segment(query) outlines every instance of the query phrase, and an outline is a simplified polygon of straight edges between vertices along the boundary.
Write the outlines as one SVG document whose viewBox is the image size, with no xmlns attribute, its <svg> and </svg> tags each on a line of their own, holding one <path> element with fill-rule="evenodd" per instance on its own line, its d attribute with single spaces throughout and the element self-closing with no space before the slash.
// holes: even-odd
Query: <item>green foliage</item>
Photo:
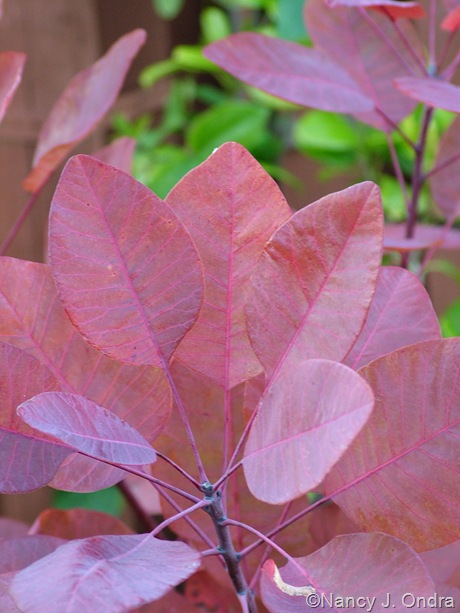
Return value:
<svg viewBox="0 0 460 613">
<path fill-rule="evenodd" d="M 78 493 L 55 490 L 54 492 L 53 507 L 64 510 L 75 508 L 81 508 L 104 512 L 117 517 L 121 515 L 125 505 L 123 496 L 116 486 L 90 493 Z"/>
</svg>

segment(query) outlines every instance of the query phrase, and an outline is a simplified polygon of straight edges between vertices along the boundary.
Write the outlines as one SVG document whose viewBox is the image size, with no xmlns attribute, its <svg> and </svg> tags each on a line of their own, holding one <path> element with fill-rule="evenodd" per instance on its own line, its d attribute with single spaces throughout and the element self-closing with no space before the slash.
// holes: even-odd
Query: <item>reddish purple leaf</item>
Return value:
<svg viewBox="0 0 460 613">
<path fill-rule="evenodd" d="M 194 323 L 202 303 L 202 270 L 195 248 L 188 234 L 170 208 L 148 189 L 128 175 L 87 156 L 76 156 L 69 161 L 62 175 L 53 199 L 50 221 L 50 259 L 60 295 L 67 312 L 75 325 L 91 344 L 111 357 L 126 363 L 165 367 L 181 339 Z"/>
<path fill-rule="evenodd" d="M 8 107 L 21 80 L 24 65 L 26 58 L 25 53 L 17 52 L 7 51 L 0 53 L 0 121 L 2 120 Z M 1 5 L 0 7 L 0 18 L 1 16 Z"/>
<path fill-rule="evenodd" d="M 63 161 L 74 146 L 91 132 L 113 104 L 120 90 L 127 72 L 133 59 L 145 41 L 146 35 L 145 30 L 137 29 L 122 37 L 110 48 L 106 54 L 93 65 L 74 76 L 54 106 L 41 130 L 33 160 L 33 169 L 26 178 L 23 185 L 27 191 L 35 192 L 39 190 L 59 164 Z"/>
<path fill-rule="evenodd" d="M 63 391 L 82 395 L 111 410 L 119 417 L 126 420 L 151 442 L 159 435 L 170 413 L 171 405 L 171 391 L 163 371 L 159 369 L 127 365 L 113 361 L 88 345 L 71 324 L 58 298 L 49 267 L 41 264 L 5 257 L 0 259 L 0 339 L 25 350 L 47 365 L 58 381 Z M 64 461 L 53 481 L 53 487 L 75 491 L 91 491 L 111 486 L 125 476 L 125 472 L 77 454 Z"/>
<path fill-rule="evenodd" d="M 375 294 L 364 326 L 352 349 L 343 362 L 355 370 L 382 356 L 402 347 L 424 341 L 441 339 L 441 335 L 437 317 L 428 294 L 418 278 L 413 273 L 398 267 L 385 267 L 380 270 Z"/>
<path fill-rule="evenodd" d="M 432 107 L 442 109 L 456 113 L 460 113 L 460 88 L 448 82 L 434 78 L 399 77 L 401 78 L 396 78 L 394 82 L 397 88 L 407 96 Z"/>
<path fill-rule="evenodd" d="M 106 613 L 119 613 L 160 598 L 174 586 L 182 582 L 196 571 L 200 565 L 200 554 L 183 543 L 155 539 L 149 534 L 140 535 L 95 537 L 70 542 L 62 546 L 53 553 L 18 573 L 12 583 L 11 593 L 24 613 L 44 613 L 52 601 L 54 609 L 64 613 L 80 613 L 84 611 L 100 611 Z"/>
<path fill-rule="evenodd" d="M 326 53 L 333 62 L 342 67 L 358 85 L 360 91 L 372 99 L 376 108 L 384 112 L 396 124 L 413 110 L 415 103 L 401 94 L 394 87 L 393 82 L 396 77 L 419 75 L 422 70 L 408 49 L 403 39 L 395 29 L 391 20 L 382 15 L 372 15 L 385 39 L 373 28 L 359 10 L 341 7 L 331 10 L 323 0 L 307 0 L 305 16 L 307 29 L 317 49 Z M 424 51 L 417 34 L 411 23 L 404 20 L 398 24 L 410 45 L 424 64 Z M 388 129 L 388 126 L 377 111 L 363 113 L 357 108 L 351 111 L 359 119 L 381 129 Z"/>
<path fill-rule="evenodd" d="M 326 0 L 327 5 L 332 8 L 339 6 L 353 7 L 372 8 L 376 9 L 395 20 L 401 18 L 421 18 L 425 16 L 424 8 L 417 2 L 406 1 L 403 3 L 399 0 Z"/>
<path fill-rule="evenodd" d="M 325 479 L 324 489 L 357 525 L 367 530 L 382 530 L 403 539 L 416 549 L 424 550 L 439 547 L 460 538 L 460 484 L 458 477 L 460 466 L 460 414 L 458 402 L 460 391 L 460 338 L 454 338 L 421 343 L 401 349 L 379 359 L 358 371 L 372 387 L 376 400 L 375 408 L 368 422 L 347 451 Z"/>
<path fill-rule="evenodd" d="M 21 422 L 16 413 L 16 407 L 27 398 L 44 391 L 59 389 L 59 384 L 47 368 L 35 358 L 25 352 L 8 345 L 0 344 L 0 492 L 5 493 L 25 492 L 46 485 L 53 477 L 62 461 L 69 455 L 69 450 L 59 445 L 51 444 L 37 438 L 29 427 Z"/>
<path fill-rule="evenodd" d="M 133 465 L 151 464 L 156 460 L 155 452 L 146 440 L 132 427 L 113 413 L 93 402 L 81 396 L 59 392 L 44 392 L 21 404 L 16 411 L 21 419 L 35 429 L 54 438 L 77 451 L 95 458 L 118 464 Z"/>
<path fill-rule="evenodd" d="M 429 180 L 433 199 L 441 213 L 447 218 L 454 214 L 459 214 L 460 208 L 460 147 L 459 143 L 460 135 L 460 118 L 456 118 L 442 137 L 437 156 L 435 166 L 441 166 L 454 156 L 459 156 L 456 160 L 434 174 Z"/>
<path fill-rule="evenodd" d="M 388 251 L 393 251 L 406 252 L 427 249 L 431 247 L 441 247 L 444 249 L 458 249 L 460 246 L 460 230 L 456 229 L 450 229 L 446 232 L 445 228 L 438 226 L 423 225 L 419 224 L 416 228 L 414 237 L 409 239 L 405 238 L 406 229 L 405 224 L 385 224 L 384 249 Z"/>
<path fill-rule="evenodd" d="M 119 137 L 110 144 L 94 153 L 93 156 L 100 161 L 115 167 L 131 175 L 133 157 L 136 145 L 136 141 L 134 138 L 126 137 Z"/>
<path fill-rule="evenodd" d="M 456 572 L 460 570 L 460 540 L 451 543 L 440 548 L 421 553 L 420 556 L 434 580 L 438 583 L 448 583 Z"/>
<path fill-rule="evenodd" d="M 205 275 L 205 290 L 203 306 L 198 319 L 175 353 L 175 358 L 210 378 L 225 389 L 229 389 L 261 372 L 260 364 L 252 349 L 247 335 L 244 311 L 250 277 L 265 244 L 276 229 L 292 215 L 290 209 L 276 184 L 253 157 L 238 143 L 228 143 L 223 145 L 202 164 L 184 177 L 167 197 L 166 201 L 184 224 L 192 237 L 202 261 Z"/>
<path fill-rule="evenodd" d="M 55 551 L 57 547 L 66 542 L 62 539 L 46 535 L 27 535 L 27 536 L 7 538 L 0 539 L 0 572 L 1 574 L 22 569 Z"/>
<path fill-rule="evenodd" d="M 325 476 L 347 448 L 368 419 L 373 407 L 373 395 L 371 389 L 354 371 L 339 363 L 326 360 L 309 360 L 298 363 L 295 369 L 283 370 L 262 399 L 245 448 L 243 463 L 247 483 L 254 496 L 270 504 L 286 503 L 312 490 L 321 483 Z"/>
<path fill-rule="evenodd" d="M 28 524 L 21 521 L 6 517 L 2 517 L 0 520 L 0 538 L 25 536 L 27 533 L 29 528 Z"/>
<path fill-rule="evenodd" d="M 345 609 L 382 612 L 390 610 L 396 613 L 406 613 L 412 596 L 429 598 L 435 593 L 435 586 L 428 572 L 417 554 L 402 541 L 382 533 L 338 536 L 321 549 L 306 557 L 293 559 L 279 571 L 271 559 L 264 566 L 261 581 L 262 600 L 271 613 L 301 613 L 313 609 L 329 612 Z M 311 595 L 292 595 L 296 587 L 313 588 Z"/>
<path fill-rule="evenodd" d="M 4 573 L 0 575 L 0 610 L 4 613 L 21 613 L 15 602 L 10 594 L 9 590 L 11 582 L 15 575 L 14 571 L 8 573 Z"/>
<path fill-rule="evenodd" d="M 344 69 L 328 58 L 326 54 L 289 41 L 281 40 L 255 33 L 244 32 L 235 34 L 211 44 L 204 49 L 204 55 L 213 62 L 243 81 L 278 97 L 294 103 L 327 111 L 346 113 L 371 111 L 374 106 L 371 98 L 366 95 Z"/>
<path fill-rule="evenodd" d="M 350 349 L 364 322 L 373 294 L 381 259 L 382 213 L 379 188 L 371 182 L 364 182 L 337 193 L 329 195 L 299 211 L 273 235 L 258 263 L 251 282 L 251 288 L 246 309 L 248 331 L 253 347 L 269 378 L 281 364 L 289 363 L 294 368 L 298 361 L 311 358 L 323 358 L 341 361 Z"/>
</svg>

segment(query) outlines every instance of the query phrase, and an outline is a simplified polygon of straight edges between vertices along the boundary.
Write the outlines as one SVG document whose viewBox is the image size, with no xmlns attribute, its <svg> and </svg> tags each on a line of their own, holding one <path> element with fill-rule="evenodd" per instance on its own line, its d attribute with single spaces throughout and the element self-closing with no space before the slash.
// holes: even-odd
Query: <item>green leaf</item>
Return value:
<svg viewBox="0 0 460 613">
<path fill-rule="evenodd" d="M 441 315 L 440 320 L 441 330 L 444 337 L 455 337 L 460 336 L 460 300 L 457 300 L 448 307 L 445 312 Z"/>
<path fill-rule="evenodd" d="M 200 46 L 190 45 L 180 45 L 175 47 L 172 53 L 172 59 L 179 65 L 181 69 L 201 72 L 202 71 L 211 73 L 215 73 L 221 70 L 213 63 L 202 55 L 202 49 Z"/>
<path fill-rule="evenodd" d="M 379 185 L 381 189 L 383 206 L 385 217 L 388 221 L 396 223 L 404 221 L 407 216 L 407 212 L 406 207 L 399 183 L 395 178 L 384 174 L 379 181 Z"/>
<path fill-rule="evenodd" d="M 114 516 L 120 516 L 124 508 L 124 499 L 118 488 L 114 486 L 106 489 L 91 493 L 76 493 L 57 490 L 54 492 L 53 507 L 64 510 L 75 508 L 82 508 L 104 512 Z"/>
<path fill-rule="evenodd" d="M 139 84 L 144 88 L 150 87 L 163 78 L 176 72 L 181 69 L 180 65 L 174 60 L 169 59 L 164 61 L 158 62 L 148 66 L 142 70 L 139 76 Z"/>
<path fill-rule="evenodd" d="M 276 22 L 278 36 L 285 39 L 295 41 L 301 41 L 306 39 L 306 34 L 303 17 L 304 0 L 278 0 L 275 23 Z"/>
<path fill-rule="evenodd" d="M 350 122 L 341 115 L 315 110 L 303 114 L 295 125 L 293 135 L 296 146 L 303 152 L 308 154 L 312 153 L 317 153 L 321 151 L 336 154 L 346 153 L 354 156 L 359 144 L 359 139 L 357 134 Z"/>
<path fill-rule="evenodd" d="M 185 4 L 185 0 L 152 0 L 152 5 L 154 9 L 160 17 L 166 20 L 170 20 L 175 18 L 180 12 Z"/>
<path fill-rule="evenodd" d="M 200 21 L 204 42 L 208 44 L 228 36 L 232 33 L 232 29 L 229 17 L 224 11 L 216 7 L 208 7 L 201 12 Z"/>
<path fill-rule="evenodd" d="M 185 139 L 188 146 L 197 151 L 206 151 L 208 156 L 213 149 L 228 141 L 236 141 L 249 149 L 257 144 L 266 130 L 270 112 L 266 108 L 257 107 L 250 102 L 239 100 L 228 100 L 215 106 L 195 117 L 188 128 Z"/>
</svg>

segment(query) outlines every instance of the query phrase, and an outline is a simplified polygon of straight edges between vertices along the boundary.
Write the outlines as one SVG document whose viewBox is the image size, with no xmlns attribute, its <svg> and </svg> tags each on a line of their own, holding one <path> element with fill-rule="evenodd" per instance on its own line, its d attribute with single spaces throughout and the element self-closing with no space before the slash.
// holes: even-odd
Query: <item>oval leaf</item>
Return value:
<svg viewBox="0 0 460 613">
<path fill-rule="evenodd" d="M 120 137 L 115 140 L 105 147 L 93 153 L 93 157 L 105 163 L 115 167 L 129 174 L 131 174 L 134 153 L 136 145 L 136 141 L 134 138 L 126 137 Z"/>
<path fill-rule="evenodd" d="M 429 598 L 435 594 L 435 585 L 420 558 L 402 541 L 382 533 L 345 535 L 336 537 L 321 549 L 306 557 L 293 559 L 279 571 L 272 560 L 267 561 L 263 569 L 261 580 L 262 600 L 271 613 L 301 613 L 313 609 L 330 612 L 345 609 L 383 612 L 390 610 L 396 613 L 406 613 L 411 596 Z"/>
<path fill-rule="evenodd" d="M 394 123 L 398 123 L 415 108 L 415 103 L 400 93 L 393 85 L 394 78 L 421 74 L 425 60 L 424 50 L 413 24 L 406 19 L 398 23 L 399 32 L 395 29 L 391 19 L 384 15 L 374 14 L 372 20 L 376 22 L 376 29 L 372 27 L 360 11 L 352 8 L 340 7 L 330 9 L 324 0 L 307 0 L 305 11 L 306 26 L 316 48 L 325 53 L 334 62 L 349 74 L 363 94 L 373 100 L 374 107 L 387 115 Z M 362 114 L 358 108 L 352 113 L 359 119 L 380 129 L 388 130 L 388 125 L 377 111 Z M 412 53 L 420 58 L 420 64 L 415 60 Z"/>
<path fill-rule="evenodd" d="M 74 76 L 56 103 L 41 130 L 33 160 L 33 168 L 23 183 L 24 189 L 33 192 L 38 191 L 56 168 L 76 144 L 89 134 L 113 104 L 120 90 L 127 72 L 133 59 L 146 40 L 146 31 L 137 29 L 119 39 L 100 60 L 93 65 Z"/>
<path fill-rule="evenodd" d="M 8 107 L 21 80 L 26 57 L 25 53 L 7 51 L 0 53 L 0 121 L 2 120 Z"/>
<path fill-rule="evenodd" d="M 235 143 L 227 143 L 214 152 L 202 165 L 188 173 L 169 194 L 166 201 L 184 224 L 195 243 L 203 265 L 205 276 L 205 291 L 203 307 L 196 323 L 177 350 L 175 358 L 210 378 L 225 389 L 229 389 L 260 372 L 260 364 L 252 349 L 247 335 L 244 309 L 250 278 L 255 264 L 269 238 L 278 227 L 292 215 L 290 209 L 276 184 L 244 147 Z"/>
<path fill-rule="evenodd" d="M 48 484 L 63 461 L 71 452 L 61 445 L 37 437 L 16 415 L 16 407 L 27 398 L 45 391 L 59 389 L 59 384 L 48 369 L 34 357 L 14 347 L 0 343 L 0 492 L 5 493 L 26 492 Z"/>
<path fill-rule="evenodd" d="M 405 224 L 386 224 L 385 228 L 384 247 L 386 251 L 393 251 L 406 252 L 426 249 L 433 247 L 447 249 L 458 249 L 460 246 L 460 230 L 454 228 L 447 231 L 444 227 L 440 226 L 425 225 L 419 224 L 415 230 L 415 234 L 413 238 L 405 238 Z"/>
<path fill-rule="evenodd" d="M 206 57 L 236 77 L 277 97 L 305 106 L 328 111 L 347 113 L 370 111 L 374 106 L 371 98 L 361 92 L 359 86 L 346 72 L 323 53 L 298 44 L 255 33 L 244 32 L 232 35 L 222 40 L 217 41 L 206 47 L 203 52 Z"/>
<path fill-rule="evenodd" d="M 433 78 L 400 77 L 394 81 L 397 88 L 406 95 L 429 106 L 442 109 L 456 113 L 460 113 L 460 88 L 448 82 Z"/>
<path fill-rule="evenodd" d="M 170 387 L 163 370 L 151 367 L 127 365 L 110 359 L 90 346 L 72 325 L 59 300 L 49 266 L 2 256 L 0 260 L 0 340 L 25 350 L 47 366 L 58 381 L 62 391 L 82 395 L 112 411 L 139 431 L 150 443 L 157 438 L 169 416 L 172 402 Z M 55 488 L 84 492 L 110 487 L 126 476 L 125 472 L 76 453 L 61 465 L 52 483 Z"/>
<path fill-rule="evenodd" d="M 429 340 L 439 340 L 441 336 L 439 324 L 437 317 L 428 294 L 416 275 L 400 267 L 382 267 L 379 275 L 376 290 L 365 324 L 354 346 L 343 362 L 355 370 L 382 356 L 405 346 Z"/>
<path fill-rule="evenodd" d="M 325 479 L 325 490 L 356 524 L 365 530 L 381 530 L 403 539 L 416 549 L 426 550 L 441 546 L 460 538 L 460 484 L 458 478 L 460 467 L 460 414 L 458 400 L 460 389 L 458 374 L 460 367 L 460 338 L 452 338 L 421 343 L 401 349 L 379 359 L 359 371 L 375 392 L 376 403 L 372 416 L 350 447 Z"/>
<path fill-rule="evenodd" d="M 66 510 L 52 508 L 44 510 L 40 513 L 29 530 L 29 534 L 40 535 L 47 535 L 69 540 L 85 538 L 99 535 L 108 534 L 114 535 L 119 534 L 132 534 L 133 531 L 119 519 L 111 515 L 104 513 L 83 508 L 77 508 Z"/>
<path fill-rule="evenodd" d="M 33 564 L 16 575 L 10 591 L 23 613 L 41 613 L 48 611 L 51 602 L 55 611 L 62 613 L 80 613 L 84 611 L 100 611 L 106 613 L 119 613 L 158 599 L 195 572 L 200 565 L 200 554 L 183 543 L 155 539 L 150 534 L 123 536 L 103 536 L 73 541 L 60 547 L 53 553 Z"/>
<path fill-rule="evenodd" d="M 283 370 L 261 402 L 245 448 L 243 463 L 246 479 L 251 492 L 259 499 L 270 504 L 279 504 L 291 501 L 316 487 L 344 452 L 368 419 L 373 407 L 373 395 L 369 386 L 355 373 L 344 365 L 326 360 L 309 360 L 298 364 L 294 370 Z"/>
<path fill-rule="evenodd" d="M 269 379 L 280 366 L 295 368 L 299 361 L 311 358 L 322 358 L 341 361 L 352 346 L 364 322 L 374 291 L 381 258 L 381 244 L 383 228 L 381 201 L 378 187 L 369 181 L 325 197 L 299 211 L 273 235 L 259 261 L 252 278 L 246 311 L 248 331 L 253 347 Z"/>
<path fill-rule="evenodd" d="M 65 168 L 53 199 L 50 220 L 50 260 L 60 296 L 72 321 L 91 344 L 111 357 L 124 362 L 165 367 L 181 339 L 193 324 L 201 307 L 203 287 L 201 265 L 190 237 L 169 207 L 144 186 L 125 173 L 87 156 L 76 156 L 70 160 Z"/>
<path fill-rule="evenodd" d="M 18 407 L 17 412 L 21 419 L 35 429 L 47 434 L 78 451 L 98 459 L 105 460 L 117 464 L 136 465 L 149 464 L 156 460 L 155 452 L 147 441 L 131 426 L 106 409 L 87 399 L 77 395 L 59 392 L 49 392 L 40 394 L 23 403 Z"/>
</svg>

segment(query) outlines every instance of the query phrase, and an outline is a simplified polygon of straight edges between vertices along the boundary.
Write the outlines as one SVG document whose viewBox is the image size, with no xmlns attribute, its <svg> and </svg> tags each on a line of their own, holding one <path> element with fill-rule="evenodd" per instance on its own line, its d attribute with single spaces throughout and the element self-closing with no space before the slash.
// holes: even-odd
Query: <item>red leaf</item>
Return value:
<svg viewBox="0 0 460 613">
<path fill-rule="evenodd" d="M 63 391 L 82 395 L 111 410 L 134 427 L 151 443 L 162 430 L 171 410 L 171 391 L 163 371 L 155 368 L 126 365 L 111 360 L 88 345 L 71 324 L 57 296 L 55 285 L 48 266 L 41 264 L 5 257 L 0 259 L 0 340 L 26 350 L 47 366 L 57 379 Z M 53 487 L 75 491 L 93 491 L 111 486 L 125 476 L 125 472 L 77 454 L 62 463 L 53 481 Z"/>
<path fill-rule="evenodd" d="M 343 7 L 331 10 L 323 0 L 307 0 L 305 16 L 307 29 L 317 49 L 327 54 L 330 59 L 345 70 L 358 85 L 360 91 L 373 100 L 375 107 L 381 109 L 393 122 L 398 123 L 413 110 L 415 103 L 401 95 L 394 87 L 393 82 L 395 78 L 420 73 L 421 69 L 392 23 L 387 17 L 379 14 L 372 16 L 385 36 L 385 40 L 372 28 L 360 11 Z M 410 45 L 424 64 L 424 52 L 417 33 L 410 22 L 402 21 L 399 25 Z M 357 118 L 380 129 L 389 129 L 380 114 L 375 111 L 363 113 L 358 109 L 351 110 Z"/>
<path fill-rule="evenodd" d="M 131 175 L 131 172 L 134 152 L 136 145 L 136 141 L 134 138 L 126 137 L 119 137 L 110 144 L 94 153 L 93 156 L 100 161 L 115 167 Z"/>
<path fill-rule="evenodd" d="M 318 485 L 344 452 L 368 419 L 373 407 L 373 392 L 356 373 L 344 365 L 326 360 L 310 360 L 297 363 L 295 370 L 283 370 L 262 399 L 245 448 L 243 463 L 247 483 L 254 496 L 263 501 L 272 504 L 286 503 L 312 490 Z"/>
<path fill-rule="evenodd" d="M 435 586 L 428 572 L 418 556 L 402 541 L 382 533 L 339 536 L 319 550 L 306 557 L 294 559 L 278 572 L 273 562 L 269 560 L 264 566 L 261 581 L 262 596 L 264 603 L 272 613 L 302 613 L 308 610 L 317 608 L 323 611 L 335 611 L 343 609 L 375 611 L 384 612 L 390 606 L 395 613 L 404 613 L 407 609 L 404 598 L 408 594 L 427 598 L 435 594 Z M 298 596 L 289 594 L 295 586 L 300 587 L 311 586 L 314 590 L 311 596 Z M 391 599 L 388 606 L 389 594 Z"/>
<path fill-rule="evenodd" d="M 436 160 L 435 167 L 440 166 L 455 155 L 459 156 L 455 161 L 437 172 L 429 179 L 433 198 L 438 208 L 445 217 L 449 217 L 460 210 L 460 149 L 459 143 L 460 135 L 460 118 L 456 118 L 444 134 L 441 141 Z M 460 246 L 460 238 L 458 243 Z"/>
<path fill-rule="evenodd" d="M 443 20 L 441 24 L 442 29 L 452 32 L 456 31 L 460 25 L 460 7 L 457 7 L 448 14 Z"/>
<path fill-rule="evenodd" d="M 206 57 L 239 79 L 278 97 L 300 105 L 316 108 L 327 111 L 346 113 L 371 111 L 374 105 L 371 98 L 362 92 L 357 84 L 347 73 L 324 53 L 298 44 L 254 33 L 244 32 L 232 35 L 222 40 L 217 41 L 206 47 L 203 52 Z"/>
<path fill-rule="evenodd" d="M 44 392 L 19 405 L 17 412 L 21 419 L 35 429 L 54 438 L 80 452 L 95 458 L 118 464 L 135 465 L 150 464 L 156 460 L 156 454 L 147 441 L 132 427 L 113 413 L 93 402 L 81 396 L 59 392 Z"/>
<path fill-rule="evenodd" d="M 290 363 L 294 369 L 299 359 L 322 358 L 341 361 L 350 349 L 364 322 L 373 294 L 381 259 L 382 212 L 379 189 L 372 182 L 364 182 L 337 193 L 329 195 L 299 211 L 273 235 L 258 263 L 252 279 L 246 311 L 248 331 L 253 347 L 269 379 L 278 367 Z"/>
<path fill-rule="evenodd" d="M 405 346 L 428 340 L 437 340 L 441 338 L 439 323 L 428 294 L 422 284 L 414 274 L 399 267 L 383 267 L 379 274 L 376 290 L 365 324 L 352 349 L 343 362 L 355 370 L 384 355 Z"/>
<path fill-rule="evenodd" d="M 417 2 L 406 1 L 403 3 L 399 0 L 326 0 L 327 5 L 332 8 L 339 6 L 373 8 L 395 20 L 401 18 L 421 18 L 425 16 L 425 9 Z"/>
<path fill-rule="evenodd" d="M 158 600 L 131 611 L 135 611 L 137 613 L 205 613 L 203 609 L 199 609 L 189 602 L 182 594 L 174 590 L 172 590 Z"/>
<path fill-rule="evenodd" d="M 7 51 L 0 53 L 0 121 L 2 120 L 8 107 L 21 80 L 24 65 L 26 58 L 25 53 L 17 52 Z M 1 16 L 1 5 L 0 7 L 0 18 Z"/>
<path fill-rule="evenodd" d="M 406 230 L 405 224 L 385 224 L 384 249 L 387 251 L 395 251 L 404 252 L 428 249 L 435 246 L 445 249 L 458 249 L 460 246 L 460 230 L 456 229 L 450 229 L 447 231 L 441 226 L 417 225 L 414 237 L 409 239 L 404 238 Z"/>
<path fill-rule="evenodd" d="M 12 583 L 11 591 L 21 610 L 28 613 L 48 610 L 51 601 L 55 610 L 67 613 L 80 613 L 84 611 L 100 611 L 106 613 L 119 613 L 160 598 L 174 586 L 185 580 L 197 570 L 200 564 L 200 555 L 183 543 L 155 539 L 149 534 L 122 536 L 104 536 L 72 541 L 63 545 L 51 554 L 18 573 Z"/>
<path fill-rule="evenodd" d="M 117 518 L 101 512 L 80 508 L 67 510 L 53 509 L 47 509 L 41 512 L 30 529 L 29 534 L 37 535 L 39 534 L 53 536 L 68 540 L 84 538 L 105 534 L 132 534 L 132 530 Z"/>
<path fill-rule="evenodd" d="M 434 78 L 399 77 L 394 80 L 396 87 L 407 96 L 434 108 L 438 108 L 457 113 L 460 113 L 460 88 L 448 82 Z"/>
<path fill-rule="evenodd" d="M 58 383 L 47 368 L 32 356 L 11 346 L 0 344 L 0 492 L 5 493 L 25 492 L 46 485 L 52 478 L 61 463 L 69 454 L 69 450 L 59 445 L 51 444 L 37 438 L 28 426 L 21 422 L 16 413 L 16 407 L 26 398 L 44 391 L 60 389 Z"/>
<path fill-rule="evenodd" d="M 459 395 L 460 339 L 454 338 L 421 343 L 401 349 L 379 359 L 358 371 L 372 387 L 376 400 L 375 408 L 368 422 L 349 448 L 326 478 L 324 485 L 326 494 L 334 496 L 334 500 L 358 526 L 367 530 L 382 530 L 403 539 L 416 549 L 424 550 L 442 546 L 460 537 L 460 508 L 457 502 L 460 496 L 460 484 L 457 477 L 460 469 L 460 413 L 457 400 Z"/>
<path fill-rule="evenodd" d="M 165 199 L 190 233 L 202 261 L 205 275 L 205 290 L 203 307 L 196 323 L 178 348 L 175 358 L 210 378 L 226 390 L 259 373 L 261 368 L 248 340 L 244 312 L 244 308 L 251 274 L 265 244 L 276 229 L 292 215 L 290 209 L 276 184 L 253 157 L 238 143 L 227 143 L 214 152 L 204 163 L 186 175 Z"/>
<path fill-rule="evenodd" d="M 144 186 L 125 173 L 85 156 L 76 156 L 69 161 L 62 175 L 53 200 L 50 221 L 50 259 L 59 292 L 65 308 L 73 322 L 91 344 L 113 358 L 128 363 L 167 367 L 168 361 L 181 339 L 193 324 L 201 307 L 202 295 L 202 273 L 197 254 L 190 237 L 169 207 Z"/>
<path fill-rule="evenodd" d="M 27 191 L 37 192 L 76 144 L 89 134 L 110 108 L 118 95 L 131 62 L 145 41 L 146 35 L 145 30 L 137 29 L 122 37 L 110 48 L 106 54 L 93 65 L 74 76 L 54 106 L 41 130 L 33 160 L 33 169 L 26 178 L 23 185 Z"/>
</svg>

